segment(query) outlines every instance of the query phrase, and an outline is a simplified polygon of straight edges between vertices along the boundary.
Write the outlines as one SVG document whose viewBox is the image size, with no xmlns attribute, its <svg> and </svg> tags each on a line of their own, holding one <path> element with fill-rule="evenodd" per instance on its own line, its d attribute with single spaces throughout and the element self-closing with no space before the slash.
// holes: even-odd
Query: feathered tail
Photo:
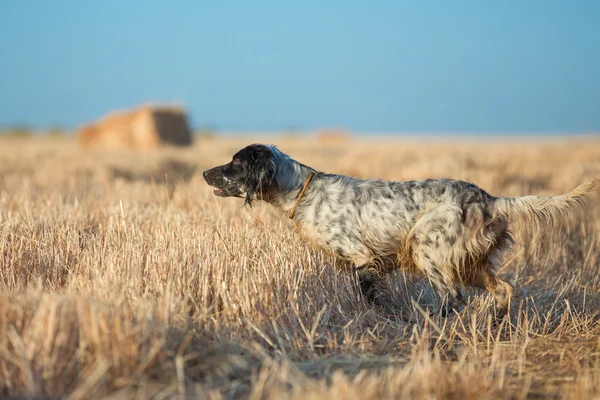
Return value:
<svg viewBox="0 0 600 400">
<path fill-rule="evenodd" d="M 504 217 L 511 223 L 516 222 L 521 228 L 538 236 L 543 232 L 556 233 L 561 227 L 570 226 L 576 220 L 585 203 L 587 195 L 595 189 L 600 183 L 600 179 L 596 178 L 589 182 L 582 184 L 569 193 L 564 195 L 547 197 L 533 196 L 528 196 L 517 198 L 495 198 L 494 205 L 498 214 Z"/>
</svg>

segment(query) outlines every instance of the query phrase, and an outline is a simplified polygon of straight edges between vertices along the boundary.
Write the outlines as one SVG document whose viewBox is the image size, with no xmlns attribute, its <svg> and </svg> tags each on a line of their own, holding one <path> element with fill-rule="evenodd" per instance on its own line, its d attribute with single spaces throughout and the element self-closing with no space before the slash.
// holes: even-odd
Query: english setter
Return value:
<svg viewBox="0 0 600 400">
<path fill-rule="evenodd" d="M 381 275 L 396 268 L 405 268 L 412 272 L 420 272 L 428 278 L 443 300 L 441 310 L 443 316 L 463 301 L 458 284 L 485 289 L 494 296 L 499 312 L 503 314 L 508 307 L 514 288 L 496 274 L 500 254 L 512 244 L 509 222 L 517 220 L 537 229 L 543 228 L 554 229 L 564 220 L 570 219 L 584 203 L 585 197 L 600 181 L 596 179 L 582 185 L 566 195 L 550 197 L 529 196 L 518 198 L 495 197 L 471 183 L 448 179 L 394 182 L 378 180 L 362 180 L 340 175 L 322 173 L 291 158 L 273 146 L 254 144 L 239 150 L 230 163 L 204 171 L 203 176 L 208 184 L 215 187 L 214 194 L 223 197 L 231 196 L 245 198 L 245 204 L 251 205 L 254 200 L 262 200 L 285 212 L 300 225 L 301 230 L 318 245 L 353 265 L 357 271 L 362 294 L 373 302 L 377 300 L 376 282 Z"/>
</svg>

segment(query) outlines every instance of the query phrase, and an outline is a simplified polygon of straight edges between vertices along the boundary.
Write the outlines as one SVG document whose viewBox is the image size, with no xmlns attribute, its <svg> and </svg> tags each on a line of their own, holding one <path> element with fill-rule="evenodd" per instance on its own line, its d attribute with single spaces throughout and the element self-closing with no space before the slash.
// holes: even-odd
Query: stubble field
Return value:
<svg viewBox="0 0 600 400">
<path fill-rule="evenodd" d="M 242 200 L 217 198 L 201 178 L 203 169 L 227 162 L 236 150 L 256 140 L 248 139 L 204 139 L 187 149 L 167 149 L 151 152 L 84 152 L 71 140 L 2 138 L 0 142 L 0 396 L 16 398 L 152 398 L 353 399 L 380 398 L 561 398 L 584 399 L 600 398 L 600 195 L 591 196 L 580 223 L 556 236 L 542 239 L 542 250 L 517 244 L 506 258 L 500 274 L 517 287 L 508 318 L 496 325 L 491 317 L 493 302 L 479 291 L 465 290 L 469 304 L 463 311 L 446 319 L 429 316 L 427 309 L 437 308 L 438 300 L 426 280 L 399 272 L 388 279 L 389 310 L 378 309 L 361 300 L 353 273 L 321 251 L 307 247 L 294 232 L 288 219 L 265 204 L 243 209 Z M 497 196 L 550 195 L 565 193 L 581 183 L 600 176 L 600 139 L 519 140 L 358 140 L 327 144 L 307 139 L 268 139 L 283 151 L 318 170 L 367 178 L 398 180 L 448 177 L 470 181 Z"/>
</svg>

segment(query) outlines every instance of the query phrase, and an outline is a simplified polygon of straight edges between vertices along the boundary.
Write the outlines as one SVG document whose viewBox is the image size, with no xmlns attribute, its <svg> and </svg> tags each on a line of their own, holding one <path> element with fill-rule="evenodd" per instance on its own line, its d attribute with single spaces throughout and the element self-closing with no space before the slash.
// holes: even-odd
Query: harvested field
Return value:
<svg viewBox="0 0 600 400">
<path fill-rule="evenodd" d="M 395 312 L 385 313 L 360 300 L 354 276 L 334 259 L 299 242 L 288 219 L 263 204 L 243 209 L 241 199 L 217 199 L 200 175 L 206 168 L 229 161 L 235 151 L 259 138 L 197 140 L 192 147 L 130 152 L 82 152 L 75 140 L 0 139 L 0 396 L 15 398 L 214 398 L 291 399 L 442 398 L 471 399 L 538 398 L 600 399 L 600 193 L 591 197 L 580 224 L 542 241 L 543 251 L 518 244 L 509 254 L 500 273 L 517 287 L 509 318 L 499 325 L 492 323 L 490 298 L 473 289 L 466 292 L 469 304 L 463 311 L 446 319 L 428 316 L 426 309 L 438 305 L 434 293 L 426 280 L 399 272 L 389 278 L 387 294 Z M 360 177 L 398 180 L 449 177 L 473 182 L 495 195 L 510 196 L 563 194 L 587 180 L 600 176 L 600 139 L 592 137 L 583 139 L 521 140 L 378 140 L 356 139 L 331 143 L 300 139 L 267 139 L 298 160 L 321 170 Z"/>
</svg>

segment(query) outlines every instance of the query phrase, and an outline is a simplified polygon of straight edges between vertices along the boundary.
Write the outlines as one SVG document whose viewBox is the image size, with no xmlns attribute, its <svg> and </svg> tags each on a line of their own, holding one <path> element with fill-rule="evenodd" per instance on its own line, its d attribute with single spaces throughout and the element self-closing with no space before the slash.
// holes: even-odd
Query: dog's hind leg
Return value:
<svg viewBox="0 0 600 400">
<path fill-rule="evenodd" d="M 408 235 L 410 255 L 417 269 L 429 279 L 441 298 L 441 314 L 446 316 L 464 302 L 458 286 L 459 281 L 458 276 L 459 266 L 455 265 L 457 259 L 461 259 L 461 250 L 460 241 L 462 237 L 461 232 L 461 211 L 458 207 L 451 205 L 441 205 L 421 216 Z"/>
<path fill-rule="evenodd" d="M 441 260 L 437 257 L 435 252 L 425 246 L 421 246 L 415 250 L 413 258 L 418 269 L 427 277 L 438 294 L 441 302 L 439 312 L 444 317 L 448 316 L 455 310 L 465 303 L 458 285 L 455 281 L 452 271 L 440 264 Z"/>
<path fill-rule="evenodd" d="M 494 297 L 496 304 L 498 317 L 503 317 L 508 310 L 514 289 L 513 286 L 496 275 L 494 271 L 488 267 L 487 269 L 481 269 L 471 283 L 472 286 L 487 290 Z"/>
</svg>

